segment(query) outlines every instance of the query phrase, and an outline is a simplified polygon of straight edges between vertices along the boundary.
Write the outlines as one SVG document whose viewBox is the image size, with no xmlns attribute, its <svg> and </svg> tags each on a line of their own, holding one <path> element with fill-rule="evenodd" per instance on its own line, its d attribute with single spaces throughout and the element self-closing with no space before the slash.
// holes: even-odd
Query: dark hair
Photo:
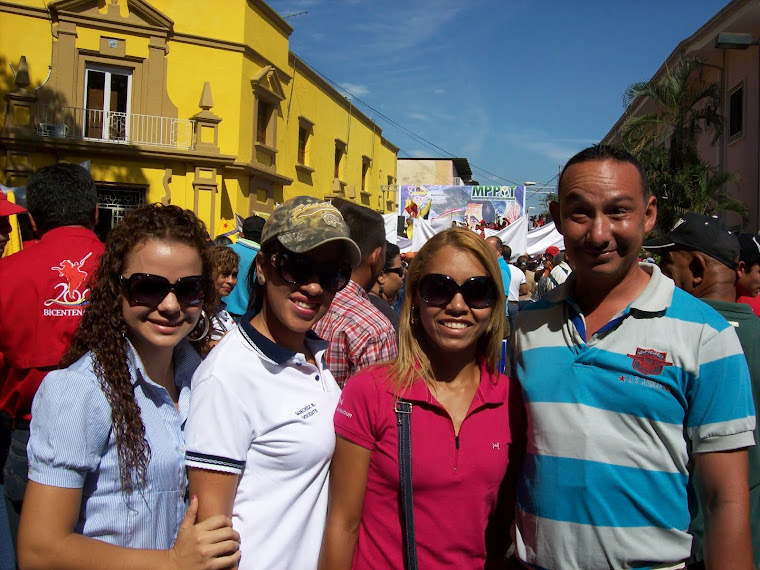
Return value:
<svg viewBox="0 0 760 570">
<path fill-rule="evenodd" d="M 111 408 L 113 433 L 116 441 L 122 490 L 128 492 L 134 489 L 136 482 L 146 483 L 147 468 L 151 454 L 139 406 L 136 402 L 128 364 L 126 335 L 127 329 L 123 318 L 121 277 L 127 255 L 138 246 L 150 239 L 178 242 L 197 249 L 203 264 L 204 286 L 204 306 L 211 307 L 215 301 L 215 289 L 210 278 L 210 267 L 205 252 L 206 225 L 190 211 L 174 206 L 151 204 L 130 211 L 109 233 L 98 267 L 90 283 L 90 302 L 75 333 L 70 347 L 61 361 L 61 367 L 68 367 L 88 352 L 93 354 L 94 370 Z"/>
<path fill-rule="evenodd" d="M 496 240 L 497 245 L 496 249 L 501 253 L 504 244 L 500 237 L 499 237 L 495 235 L 494 236 L 490 236 L 486 238 L 485 238 L 487 243 L 488 241 L 489 240 Z"/>
<path fill-rule="evenodd" d="M 339 198 L 332 200 L 332 205 L 338 209 L 349 228 L 351 238 L 359 247 L 363 261 L 376 249 L 383 246 L 386 241 L 385 227 L 383 217 L 372 209 Z"/>
<path fill-rule="evenodd" d="M 80 165 L 65 163 L 59 163 L 40 168 L 30 176 L 27 186 L 27 208 L 36 225 L 39 235 L 56 228 L 64 226 L 78 226 L 93 227 L 98 198 L 94 182 L 88 171 Z"/>
<path fill-rule="evenodd" d="M 559 178 L 557 195 L 560 201 L 562 194 L 562 182 L 567 171 L 572 165 L 586 162 L 610 160 L 631 164 L 636 168 L 640 176 L 643 194 L 645 199 L 650 195 L 650 191 L 647 176 L 643 166 L 632 154 L 621 148 L 609 145 L 599 144 L 586 148 L 570 158 L 563 168 Z"/>
<path fill-rule="evenodd" d="M 257 313 L 260 312 L 263 306 L 264 292 L 264 286 L 257 281 L 256 261 L 254 261 L 249 270 L 246 283 L 249 293 L 249 299 L 247 311 L 253 310 Z M 268 262 L 271 258 L 273 254 L 277 253 L 285 249 L 277 239 L 273 239 L 262 245 L 256 257 L 260 256 Z"/>
<path fill-rule="evenodd" d="M 213 239 L 212 245 L 217 246 L 224 246 L 231 245 L 233 242 L 228 236 L 224 235 L 220 235 Z"/>
<path fill-rule="evenodd" d="M 503 245 L 501 250 L 503 259 L 507 262 L 509 262 L 512 256 L 512 250 L 510 246 L 508 245 Z"/>
<path fill-rule="evenodd" d="M 386 242 L 386 251 L 385 262 L 383 268 L 384 270 L 388 270 L 393 268 L 393 263 L 396 257 L 400 255 L 400 249 L 397 245 L 390 242 Z"/>
</svg>

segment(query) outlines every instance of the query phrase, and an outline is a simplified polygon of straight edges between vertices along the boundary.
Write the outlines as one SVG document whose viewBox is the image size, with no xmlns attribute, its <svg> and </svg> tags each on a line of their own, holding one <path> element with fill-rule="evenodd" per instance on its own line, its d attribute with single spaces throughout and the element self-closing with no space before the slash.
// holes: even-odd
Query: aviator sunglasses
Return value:
<svg viewBox="0 0 760 570">
<path fill-rule="evenodd" d="M 300 285 L 312 282 L 312 278 L 316 274 L 319 283 L 323 290 L 334 293 L 343 289 L 348 283 L 351 277 L 352 271 L 351 265 L 346 261 L 337 261 L 325 263 L 314 262 L 309 256 L 283 251 L 272 254 L 270 259 L 282 279 L 287 283 Z"/>
<path fill-rule="evenodd" d="M 429 305 L 440 306 L 445 306 L 454 298 L 457 293 L 461 294 L 466 304 L 473 309 L 483 309 L 489 307 L 496 298 L 496 287 L 493 280 L 486 276 L 478 276 L 469 278 L 460 285 L 450 276 L 442 274 L 426 274 L 419 282 L 418 290 L 423 301 Z"/>
<path fill-rule="evenodd" d="M 406 270 L 405 266 L 401 266 L 396 268 L 391 268 L 383 270 L 383 273 L 394 273 L 400 277 L 402 279 Z"/>
<path fill-rule="evenodd" d="M 144 273 L 134 273 L 129 277 L 120 276 L 120 281 L 127 299 L 130 305 L 138 305 L 154 307 L 160 304 L 170 291 L 174 293 L 177 300 L 182 306 L 197 306 L 202 304 L 204 294 L 203 277 L 199 275 L 183 277 L 172 283 L 163 276 Z"/>
</svg>

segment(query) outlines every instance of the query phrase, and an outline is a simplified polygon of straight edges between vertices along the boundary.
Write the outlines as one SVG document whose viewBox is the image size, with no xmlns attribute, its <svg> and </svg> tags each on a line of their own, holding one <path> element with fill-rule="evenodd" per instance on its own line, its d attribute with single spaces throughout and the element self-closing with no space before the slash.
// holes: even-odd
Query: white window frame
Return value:
<svg viewBox="0 0 760 570">
<path fill-rule="evenodd" d="M 109 141 L 123 143 L 128 143 L 130 139 L 129 132 L 131 109 L 131 94 L 133 74 L 133 70 L 129 69 L 88 63 L 85 67 L 84 90 L 83 98 L 84 106 L 84 116 L 82 121 L 83 137 L 87 140 L 92 140 Z M 87 107 L 88 97 L 88 85 L 89 71 L 93 71 L 105 73 L 104 88 L 104 96 L 103 111 L 104 119 L 101 126 L 101 138 L 87 137 L 87 114 L 89 110 Z M 112 112 L 110 108 L 111 84 L 111 77 L 113 74 L 122 75 L 127 77 L 127 102 L 125 116 L 125 137 L 123 140 L 119 139 L 114 140 L 110 138 L 110 120 L 107 120 Z"/>
</svg>

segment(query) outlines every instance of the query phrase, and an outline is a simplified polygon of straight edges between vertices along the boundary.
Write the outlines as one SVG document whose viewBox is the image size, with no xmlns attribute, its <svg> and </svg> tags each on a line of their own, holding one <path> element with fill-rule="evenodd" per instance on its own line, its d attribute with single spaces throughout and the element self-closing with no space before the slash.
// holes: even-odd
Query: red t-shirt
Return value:
<svg viewBox="0 0 760 570">
<path fill-rule="evenodd" d="M 38 244 L 0 260 L 0 352 L 4 356 L 8 376 L 0 384 L 0 410 L 18 419 L 30 420 L 32 401 L 41 381 L 48 372 L 56 367 L 68 347 L 89 299 L 88 281 L 94 272 L 104 247 L 94 232 L 80 226 L 67 226 L 50 230 L 44 234 Z"/>
<path fill-rule="evenodd" d="M 480 384 L 456 438 L 450 417 L 422 380 L 415 383 L 403 397 L 412 403 L 412 466 L 417 549 L 420 568 L 468 568 L 483 567 L 486 556 L 486 529 L 490 519 L 499 520 L 502 526 L 492 528 L 503 541 L 508 541 L 508 524 L 514 510 L 514 493 L 516 476 L 523 458 L 525 441 L 525 414 L 519 384 L 500 374 L 490 375 L 482 365 Z M 399 493 L 398 440 L 393 391 L 384 380 L 385 364 L 364 370 L 349 380 L 344 389 L 334 417 L 336 431 L 338 435 L 372 452 L 361 522 L 352 568 L 404 568 Z M 503 481 L 504 485 L 497 514 L 497 496 Z"/>
<path fill-rule="evenodd" d="M 746 296 L 742 296 L 737 299 L 737 302 L 748 304 L 752 309 L 755 314 L 760 318 L 760 295 L 754 297 Z"/>
</svg>

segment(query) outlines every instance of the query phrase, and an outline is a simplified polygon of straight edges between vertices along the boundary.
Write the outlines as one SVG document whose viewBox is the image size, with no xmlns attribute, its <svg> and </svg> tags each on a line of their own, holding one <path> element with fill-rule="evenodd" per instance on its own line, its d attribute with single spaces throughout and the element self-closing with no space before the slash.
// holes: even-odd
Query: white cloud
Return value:
<svg viewBox="0 0 760 570">
<path fill-rule="evenodd" d="M 420 113 L 410 113 L 409 116 L 412 120 L 413 119 L 427 122 L 431 120 L 428 116 Z"/>
<path fill-rule="evenodd" d="M 548 140 L 532 141 L 528 140 L 524 140 L 518 143 L 518 144 L 536 153 L 551 159 L 559 164 L 563 164 L 570 158 L 579 151 L 597 141 L 587 140 L 582 141 L 578 140 L 558 140 L 554 141 Z"/>
<path fill-rule="evenodd" d="M 369 90 L 366 86 L 347 82 L 340 84 L 340 87 L 346 91 L 352 96 L 362 98 L 369 94 Z"/>
<path fill-rule="evenodd" d="M 445 89 L 439 88 L 435 88 L 437 89 L 433 89 L 433 93 L 436 94 L 443 94 L 447 91 Z"/>
</svg>

